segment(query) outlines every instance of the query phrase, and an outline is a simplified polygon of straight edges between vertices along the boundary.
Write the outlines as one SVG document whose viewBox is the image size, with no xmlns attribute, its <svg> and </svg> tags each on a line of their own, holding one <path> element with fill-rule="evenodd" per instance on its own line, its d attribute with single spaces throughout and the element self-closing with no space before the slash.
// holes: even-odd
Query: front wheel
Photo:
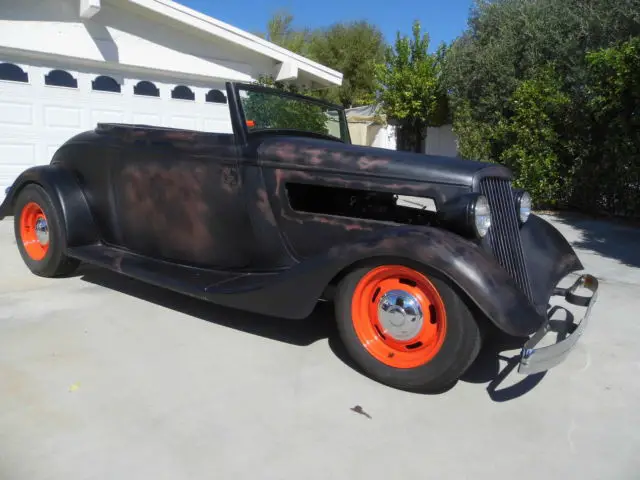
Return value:
<svg viewBox="0 0 640 480">
<path fill-rule="evenodd" d="M 479 328 L 466 304 L 454 290 L 443 280 L 404 265 L 380 265 L 372 267 L 359 268 L 349 273 L 338 285 L 335 306 L 339 333 L 347 351 L 359 367 L 372 378 L 382 383 L 404 390 L 426 392 L 439 392 L 455 383 L 477 356 L 481 346 L 481 336 Z"/>
</svg>

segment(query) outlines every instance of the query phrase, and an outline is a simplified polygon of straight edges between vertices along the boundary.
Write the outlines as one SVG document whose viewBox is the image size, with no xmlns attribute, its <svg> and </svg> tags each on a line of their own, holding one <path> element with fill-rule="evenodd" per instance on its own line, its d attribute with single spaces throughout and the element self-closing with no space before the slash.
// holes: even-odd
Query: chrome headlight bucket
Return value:
<svg viewBox="0 0 640 480">
<path fill-rule="evenodd" d="M 531 197 L 529 193 L 523 190 L 515 191 L 515 204 L 520 224 L 524 224 L 528 219 L 531 213 L 532 207 L 532 201 Z"/>
<path fill-rule="evenodd" d="M 488 232 L 491 225 L 491 213 L 489 204 L 487 198 L 482 195 L 478 195 L 472 205 L 472 216 L 476 235 L 480 238 L 483 238 Z"/>
<path fill-rule="evenodd" d="M 481 239 L 487 235 L 491 225 L 491 212 L 487 197 L 478 193 L 473 193 L 460 196 L 442 206 L 439 212 L 439 216 L 447 228 L 455 232 L 468 237 L 473 237 Z"/>
</svg>

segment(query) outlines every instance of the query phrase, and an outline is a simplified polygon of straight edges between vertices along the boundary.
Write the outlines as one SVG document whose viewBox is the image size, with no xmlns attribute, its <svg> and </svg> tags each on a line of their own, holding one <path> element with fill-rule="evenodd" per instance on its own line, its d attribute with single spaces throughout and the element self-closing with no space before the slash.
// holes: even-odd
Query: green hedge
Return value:
<svg viewBox="0 0 640 480">
<path fill-rule="evenodd" d="M 589 9 L 581 8 L 578 0 L 496 0 L 478 2 L 471 16 L 468 30 L 451 45 L 446 56 L 444 73 L 461 153 L 463 157 L 506 164 L 517 173 L 516 184 L 531 191 L 537 208 L 570 208 L 588 212 L 640 217 L 640 0 L 591 0 Z"/>
</svg>

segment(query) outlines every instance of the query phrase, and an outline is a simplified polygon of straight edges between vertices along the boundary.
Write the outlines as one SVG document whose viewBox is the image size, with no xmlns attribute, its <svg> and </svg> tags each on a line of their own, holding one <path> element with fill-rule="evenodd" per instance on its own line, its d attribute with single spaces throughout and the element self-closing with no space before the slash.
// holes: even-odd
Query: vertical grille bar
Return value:
<svg viewBox="0 0 640 480">
<path fill-rule="evenodd" d="M 480 187 L 480 192 L 487 197 L 492 213 L 492 225 L 488 233 L 488 238 L 494 255 L 500 264 L 514 279 L 522 291 L 529 299 L 533 299 L 532 292 L 523 252 L 519 231 L 519 225 L 509 180 L 492 177 L 488 177 L 481 180 Z"/>
</svg>

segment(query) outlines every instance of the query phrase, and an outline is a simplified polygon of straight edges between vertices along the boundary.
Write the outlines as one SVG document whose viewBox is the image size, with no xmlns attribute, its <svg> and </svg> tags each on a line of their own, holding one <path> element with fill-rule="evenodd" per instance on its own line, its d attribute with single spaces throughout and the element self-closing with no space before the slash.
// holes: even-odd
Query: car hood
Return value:
<svg viewBox="0 0 640 480">
<path fill-rule="evenodd" d="M 265 166 L 302 169 L 356 175 L 361 175 L 466 186 L 474 186 L 474 179 L 484 176 L 496 176 L 511 178 L 510 170 L 500 165 L 457 158 L 398 151 L 372 147 L 352 145 L 329 140 L 291 136 L 274 136 L 262 136 L 256 147 L 257 156 L 261 164 Z"/>
</svg>

